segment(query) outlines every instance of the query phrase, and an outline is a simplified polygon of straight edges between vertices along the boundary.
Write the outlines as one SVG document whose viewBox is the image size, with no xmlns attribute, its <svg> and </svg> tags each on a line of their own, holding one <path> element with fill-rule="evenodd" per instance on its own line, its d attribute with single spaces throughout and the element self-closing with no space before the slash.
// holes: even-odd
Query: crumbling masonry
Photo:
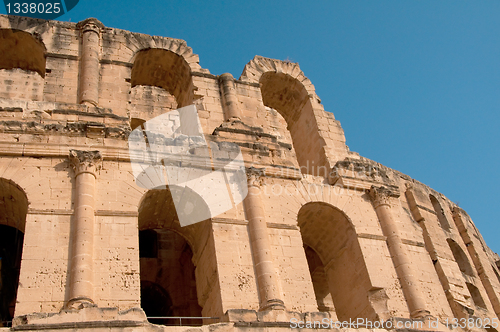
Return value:
<svg viewBox="0 0 500 332">
<path fill-rule="evenodd" d="M 363 318 L 371 321 L 417 319 L 500 318 L 500 275 L 497 256 L 486 245 L 467 213 L 441 194 L 403 174 L 362 157 L 348 149 L 340 123 L 323 106 L 312 85 L 296 64 L 257 56 L 245 66 L 239 80 L 228 74 L 217 76 L 200 67 L 198 58 L 183 40 L 145 35 L 106 27 L 96 19 L 73 23 L 0 16 L 0 245 L 1 265 L 0 312 L 2 321 L 12 321 L 12 330 L 79 331 L 170 331 L 179 318 L 146 319 L 146 315 L 158 317 L 184 317 L 182 325 L 199 325 L 199 331 L 288 331 L 292 320 L 345 320 Z M 127 140 L 131 130 L 162 114 L 194 103 L 206 138 L 230 158 L 236 144 L 244 156 L 249 195 L 229 211 L 193 225 L 180 227 L 170 189 L 143 189 L 136 184 L 131 167 Z"/>
</svg>

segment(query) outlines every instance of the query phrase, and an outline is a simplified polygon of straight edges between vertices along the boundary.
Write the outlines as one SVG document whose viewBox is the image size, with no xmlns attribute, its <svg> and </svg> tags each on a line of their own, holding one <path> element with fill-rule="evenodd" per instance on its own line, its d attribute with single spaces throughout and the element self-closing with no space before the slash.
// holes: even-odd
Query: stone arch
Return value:
<svg viewBox="0 0 500 332">
<path fill-rule="evenodd" d="M 451 228 L 450 224 L 447 219 L 445 215 L 443 207 L 441 205 L 438 200 L 433 194 L 429 195 L 429 198 L 432 204 L 434 210 L 437 216 L 439 223 L 441 226 L 441 228 L 449 232 Z"/>
<path fill-rule="evenodd" d="M 496 266 L 492 264 L 491 266 L 494 273 L 499 283 L 500 283 L 500 275 L 497 271 L 497 270 Z"/>
<path fill-rule="evenodd" d="M 23 70 L 37 72 L 41 77 L 45 77 L 46 53 L 45 45 L 31 34 L 25 31 L 10 29 L 0 29 L 0 54 L 3 54 L 0 58 L 0 69 L 13 69 L 18 68 Z"/>
<path fill-rule="evenodd" d="M 485 309 L 487 309 L 487 306 L 478 288 L 474 285 L 472 283 L 466 282 L 466 285 L 471 295 L 472 300 L 475 305 L 476 306 Z"/>
<path fill-rule="evenodd" d="M 0 98 L 39 101 L 43 100 L 44 80 L 46 68 L 46 50 L 45 46 L 40 40 L 29 33 L 24 31 L 11 29 L 0 29 L 0 83 Z"/>
<path fill-rule="evenodd" d="M 305 76 L 297 64 L 257 56 L 246 65 L 240 79 L 247 82 L 260 83 L 262 99 L 265 106 L 275 109 L 283 116 L 287 123 L 292 139 L 298 162 L 302 173 L 324 176 L 328 174 L 330 167 L 329 161 L 325 150 L 326 144 L 322 131 L 319 127 L 316 112 L 323 111 L 322 106 L 318 103 L 319 99 L 315 93 L 314 86 Z"/>
<path fill-rule="evenodd" d="M 140 51 L 151 49 L 159 49 L 172 52 L 181 57 L 182 57 L 189 67 L 192 72 L 197 72 L 210 73 L 207 69 L 202 68 L 199 64 L 199 56 L 193 53 L 192 48 L 188 46 L 184 40 L 157 36 L 149 36 L 142 34 L 136 34 L 135 33 L 127 35 L 127 48 L 131 50 L 132 55 L 129 61 L 130 63 L 134 63 Z"/>
<path fill-rule="evenodd" d="M 141 50 L 135 55 L 131 72 L 131 88 L 139 85 L 154 86 L 164 89 L 174 96 L 179 107 L 187 106 L 193 102 L 194 98 L 194 89 L 190 67 L 183 57 L 169 50 L 154 48 L 150 48 Z"/>
<path fill-rule="evenodd" d="M 466 254 L 462 249 L 457 242 L 452 239 L 448 238 L 447 242 L 451 250 L 455 260 L 457 263 L 459 267 L 461 272 L 468 276 L 473 277 L 475 277 L 475 274 L 474 269 L 471 264 Z"/>
<path fill-rule="evenodd" d="M 156 255 L 151 255 L 151 249 L 144 250 L 144 246 L 140 242 L 138 247 L 143 248 L 140 259 L 141 277 L 141 285 L 148 283 L 155 283 L 164 290 L 172 301 L 171 316 L 202 317 L 202 308 L 199 303 L 195 273 L 196 268 L 193 257 L 201 249 L 198 238 L 202 232 L 201 228 L 205 227 L 204 222 L 184 227 L 180 227 L 170 187 L 166 188 L 149 190 L 140 201 L 138 218 L 140 237 L 140 241 L 151 239 L 152 231 L 156 236 Z M 199 325 L 202 321 L 193 319 L 185 322 L 191 325 Z M 149 304 L 142 303 L 144 309 L 149 308 Z M 147 252 L 150 254 L 142 254 Z"/>
<path fill-rule="evenodd" d="M 331 293 L 329 288 L 328 281 L 325 271 L 325 268 L 318 254 L 313 249 L 306 245 L 304 247 L 313 286 L 319 311 L 322 312 L 332 312 L 333 316 L 335 311 Z"/>
<path fill-rule="evenodd" d="M 6 179 L 0 178 L 0 281 L 0 327 L 5 322 L 12 320 L 14 313 L 18 287 L 19 283 L 19 275 L 21 260 L 26 219 L 28 208 L 28 200 L 26 194 L 18 185 L 11 181 Z"/>
<path fill-rule="evenodd" d="M 321 202 L 311 202 L 306 204 L 300 209 L 297 217 L 304 244 L 314 250 L 321 260 L 328 282 L 336 313 L 339 320 L 365 318 L 372 321 L 381 319 L 380 313 L 387 314 L 387 296 L 384 289 L 372 286 L 368 272 L 354 226 L 345 213 L 329 204 Z"/>
</svg>

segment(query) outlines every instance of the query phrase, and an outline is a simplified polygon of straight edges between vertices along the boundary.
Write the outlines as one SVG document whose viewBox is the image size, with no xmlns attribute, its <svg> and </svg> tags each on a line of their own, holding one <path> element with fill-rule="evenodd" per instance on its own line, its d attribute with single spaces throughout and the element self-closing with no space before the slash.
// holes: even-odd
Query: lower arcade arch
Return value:
<svg viewBox="0 0 500 332">
<path fill-rule="evenodd" d="M 10 180 L 0 178 L 0 326 L 8 326 L 14 315 L 18 287 L 25 226 L 28 203 L 26 195 L 22 189 Z"/>
<path fill-rule="evenodd" d="M 383 319 L 387 313 L 387 296 L 384 289 L 372 286 L 355 230 L 351 222 L 343 212 L 329 204 L 321 202 L 312 202 L 304 205 L 298 213 L 298 223 L 303 240 L 319 311 L 335 312 L 338 319 L 342 321 L 351 319 L 362 318 L 373 321 Z"/>
<path fill-rule="evenodd" d="M 178 317 L 182 317 L 182 325 L 202 325 L 203 321 L 199 318 L 188 319 L 183 317 L 202 317 L 202 307 L 198 304 L 197 287 L 195 272 L 196 268 L 193 262 L 193 254 L 195 247 L 197 232 L 201 223 L 184 227 L 180 226 L 170 190 L 166 189 L 154 189 L 147 192 L 141 202 L 139 209 L 139 238 L 141 291 L 141 306 L 148 317 L 167 317 L 150 319 L 151 323 L 169 325 L 179 325 L 180 321 Z"/>
</svg>

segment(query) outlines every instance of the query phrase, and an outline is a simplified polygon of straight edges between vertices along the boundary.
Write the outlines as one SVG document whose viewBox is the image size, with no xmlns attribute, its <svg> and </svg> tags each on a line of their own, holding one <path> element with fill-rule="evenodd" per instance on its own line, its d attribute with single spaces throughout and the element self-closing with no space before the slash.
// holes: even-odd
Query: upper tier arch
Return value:
<svg viewBox="0 0 500 332">
<path fill-rule="evenodd" d="M 324 119 L 325 113 L 320 101 L 310 80 L 305 77 L 298 64 L 256 56 L 245 67 L 241 76 L 240 80 L 259 84 L 263 104 L 278 111 L 286 121 L 291 135 L 298 162 L 302 173 L 325 176 L 329 173 L 331 166 L 327 150 L 328 146 L 325 138 L 330 136 L 322 129 L 329 130 L 328 120 Z M 323 121 L 322 126 L 319 121 Z"/>
<path fill-rule="evenodd" d="M 13 29 L 0 29 L 0 69 L 12 69 L 19 68 L 24 70 L 37 72 L 41 77 L 45 77 L 46 55 L 46 48 L 44 44 L 30 33 L 24 31 Z"/>
<path fill-rule="evenodd" d="M 123 31 L 126 35 L 126 39 L 127 47 L 134 53 L 128 62 L 134 63 L 138 55 L 141 51 L 145 51 L 149 49 L 159 49 L 171 52 L 183 58 L 183 59 L 189 67 L 192 72 L 210 73 L 207 69 L 202 68 L 199 64 L 199 56 L 193 53 L 192 48 L 187 46 L 186 42 L 184 40 L 165 37 L 152 36 L 136 33 L 130 33 Z"/>
<path fill-rule="evenodd" d="M 300 68 L 298 63 L 295 63 L 262 57 L 257 55 L 251 61 L 246 64 L 242 73 L 239 79 L 246 82 L 259 83 L 262 77 L 265 73 L 270 72 L 286 74 L 300 82 L 308 94 L 309 98 L 315 98 L 315 101 L 320 102 L 320 100 L 315 91 L 315 88 L 311 81 L 306 77 Z"/>
<path fill-rule="evenodd" d="M 163 49 L 154 48 L 152 49 L 145 49 L 138 52 L 135 56 L 131 72 L 131 86 L 144 85 L 161 87 L 175 97 L 177 102 L 180 107 L 187 106 L 193 102 L 194 88 L 192 78 L 192 72 L 188 64 L 183 57 L 171 51 Z"/>
</svg>

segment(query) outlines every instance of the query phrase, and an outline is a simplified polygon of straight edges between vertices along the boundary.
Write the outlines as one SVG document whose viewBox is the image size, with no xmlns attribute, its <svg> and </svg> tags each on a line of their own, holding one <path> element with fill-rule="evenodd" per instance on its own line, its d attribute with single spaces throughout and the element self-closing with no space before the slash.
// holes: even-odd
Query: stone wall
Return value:
<svg viewBox="0 0 500 332">
<path fill-rule="evenodd" d="M 3 294 L 2 320 L 13 319 L 14 330 L 63 329 L 151 330 L 184 331 L 178 328 L 147 324 L 143 307 L 147 315 L 190 316 L 183 321 L 190 325 L 208 325 L 215 331 L 290 330 L 290 320 L 345 320 L 362 318 L 370 321 L 478 319 L 484 321 L 500 318 L 500 284 L 499 257 L 489 249 L 466 212 L 441 194 L 405 175 L 349 151 L 339 122 L 323 106 L 312 85 L 297 64 L 257 56 L 246 65 L 239 80 L 228 74 L 217 76 L 200 67 L 197 55 L 181 40 L 140 34 L 106 27 L 93 18 L 74 24 L 0 15 L 0 145 L 0 225 L 24 234 L 16 299 Z M 144 127 L 145 122 L 168 112 L 194 103 L 205 139 L 230 157 L 236 145 L 242 153 L 248 178 L 249 195 L 232 209 L 199 223 L 181 228 L 171 189 L 143 189 L 135 183 L 127 142 L 131 130 Z M 155 322 L 177 323 L 174 318 Z"/>
</svg>

